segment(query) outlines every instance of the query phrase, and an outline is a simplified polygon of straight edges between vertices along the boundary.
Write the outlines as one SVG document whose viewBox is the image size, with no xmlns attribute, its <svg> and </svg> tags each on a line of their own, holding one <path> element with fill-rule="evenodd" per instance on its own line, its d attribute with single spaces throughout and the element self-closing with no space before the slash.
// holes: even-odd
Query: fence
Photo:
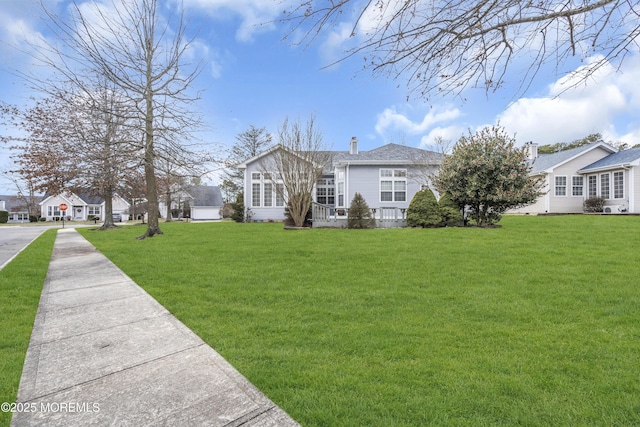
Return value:
<svg viewBox="0 0 640 427">
<path fill-rule="evenodd" d="M 320 228 L 347 228 L 348 208 L 337 208 L 315 203 L 312 204 L 312 215 L 313 227 Z M 382 207 L 378 208 L 371 208 L 372 215 L 376 220 L 376 224 L 377 228 L 395 228 L 406 227 L 406 209 L 394 207 Z"/>
</svg>

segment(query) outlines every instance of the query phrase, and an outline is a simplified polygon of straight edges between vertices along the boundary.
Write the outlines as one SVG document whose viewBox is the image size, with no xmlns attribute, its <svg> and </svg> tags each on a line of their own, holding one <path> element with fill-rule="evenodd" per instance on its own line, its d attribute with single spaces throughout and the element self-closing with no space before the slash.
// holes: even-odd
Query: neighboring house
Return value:
<svg viewBox="0 0 640 427">
<path fill-rule="evenodd" d="M 216 186 L 205 186 L 201 185 L 188 187 L 186 191 L 190 194 L 192 198 L 189 203 L 191 211 L 191 219 L 195 221 L 200 220 L 217 220 L 221 219 L 221 210 L 224 204 L 220 188 Z"/>
<path fill-rule="evenodd" d="M 48 221 L 56 221 L 62 219 L 63 215 L 66 220 L 85 221 L 95 218 L 102 220 L 105 212 L 105 206 L 104 199 L 99 197 L 93 196 L 83 193 L 79 195 L 71 192 L 67 192 L 62 194 L 54 196 L 45 196 L 44 200 L 40 202 L 41 210 L 41 215 Z M 124 199 L 117 195 L 113 195 L 112 208 L 113 213 L 120 213 L 124 219 L 128 217 L 130 204 Z M 59 209 L 61 204 L 67 204 L 67 210 L 63 212 Z"/>
<path fill-rule="evenodd" d="M 176 210 L 180 211 L 188 205 L 190 212 L 190 218 L 195 221 L 202 220 L 217 220 L 221 219 L 221 210 L 223 206 L 222 194 L 220 188 L 216 186 L 196 185 L 189 186 L 173 195 L 171 204 L 172 210 Z M 162 200 L 159 205 L 161 214 L 165 215 L 167 211 L 166 201 Z"/>
<path fill-rule="evenodd" d="M 431 185 L 429 177 L 436 174 L 444 155 L 434 152 L 391 143 L 369 151 L 359 151 L 357 137 L 351 139 L 349 151 L 332 152 L 332 164 L 324 170 L 321 178 L 317 181 L 313 195 L 314 204 L 313 213 L 314 226 L 329 226 L 329 223 L 346 218 L 348 208 L 356 192 L 362 195 L 378 220 L 378 226 L 401 226 L 404 222 L 406 210 L 416 192 Z M 265 170 L 263 165 L 268 164 L 268 157 L 273 155 L 273 149 L 283 149 L 276 147 L 238 165 L 244 172 L 245 180 L 244 184 L 245 206 L 249 211 L 252 220 L 260 221 L 283 220 L 285 203 L 275 187 L 283 184 L 271 179 L 275 174 Z M 391 221 L 395 224 L 380 224 L 385 220 Z"/>
<path fill-rule="evenodd" d="M 8 212 L 8 223 L 25 223 L 29 222 L 29 213 L 27 205 L 24 200 L 17 196 L 5 195 L 0 195 L 0 211 L 4 210 Z M 38 203 L 43 197 L 37 196 L 34 202 Z"/>
<path fill-rule="evenodd" d="M 640 149 L 636 148 L 621 151 L 603 142 L 597 142 L 580 147 L 551 154 L 537 154 L 537 145 L 529 142 L 529 159 L 532 163 L 531 175 L 540 177 L 544 183 L 544 194 L 534 204 L 510 211 L 516 213 L 584 213 L 583 202 L 591 197 L 603 197 L 605 201 L 605 212 L 618 213 L 625 212 L 640 213 Z"/>
</svg>

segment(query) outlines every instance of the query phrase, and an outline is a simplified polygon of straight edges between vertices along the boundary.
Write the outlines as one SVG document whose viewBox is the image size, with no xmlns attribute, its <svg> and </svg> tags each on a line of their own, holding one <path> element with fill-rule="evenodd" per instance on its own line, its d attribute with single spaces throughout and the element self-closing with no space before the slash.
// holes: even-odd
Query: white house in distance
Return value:
<svg viewBox="0 0 640 427">
<path fill-rule="evenodd" d="M 369 151 L 358 151 L 358 138 L 352 137 L 349 151 L 332 151 L 332 162 L 317 182 L 313 194 L 314 205 L 313 214 L 314 226 L 331 226 L 331 222 L 346 217 L 346 212 L 356 192 L 362 195 L 378 220 L 378 226 L 401 226 L 404 221 L 406 210 L 416 192 L 430 185 L 429 177 L 436 173 L 443 160 L 443 155 L 435 152 L 391 143 Z M 277 146 L 243 162 L 239 167 L 244 170 L 244 190 L 245 208 L 249 210 L 253 221 L 280 221 L 284 219 L 285 202 L 275 189 L 282 183 L 272 177 L 276 175 L 263 170 L 263 165 L 268 163 L 268 156 L 273 156 L 273 151 L 282 148 Z M 386 220 L 390 221 L 389 225 L 380 223 Z"/>
<path fill-rule="evenodd" d="M 9 223 L 28 223 L 30 214 L 24 197 L 21 197 L 13 195 L 0 195 L 0 211 L 7 211 L 9 215 L 8 220 Z M 39 202 L 43 198 L 40 196 L 35 196 L 33 199 L 33 203 Z"/>
<path fill-rule="evenodd" d="M 71 192 L 66 192 L 62 194 L 54 196 L 46 196 L 40 204 L 41 208 L 41 216 L 48 221 L 55 221 L 59 220 L 64 216 L 66 220 L 85 221 L 92 219 L 96 217 L 102 220 L 105 212 L 104 199 L 86 194 L 79 195 Z M 127 201 L 118 195 L 114 195 L 112 205 L 113 213 L 118 213 L 127 218 L 130 205 Z M 67 210 L 63 212 L 59 209 L 61 204 L 67 205 Z"/>
<path fill-rule="evenodd" d="M 217 220 L 221 219 L 221 210 L 224 204 L 221 191 L 218 186 L 192 185 L 176 192 L 173 196 L 171 203 L 172 209 L 180 210 L 187 202 L 191 211 L 190 218 L 194 221 L 213 220 Z M 159 204 L 159 209 L 162 215 L 166 215 L 167 209 L 166 200 L 161 200 Z"/>
<path fill-rule="evenodd" d="M 544 184 L 544 194 L 534 204 L 510 211 L 517 213 L 583 213 L 583 202 L 590 197 L 601 197 L 605 199 L 605 213 L 640 213 L 640 147 L 621 151 L 603 142 L 596 142 L 584 146 L 551 154 L 537 154 L 537 144 L 528 143 L 529 159 L 532 163 L 532 175 L 542 177 Z"/>
</svg>

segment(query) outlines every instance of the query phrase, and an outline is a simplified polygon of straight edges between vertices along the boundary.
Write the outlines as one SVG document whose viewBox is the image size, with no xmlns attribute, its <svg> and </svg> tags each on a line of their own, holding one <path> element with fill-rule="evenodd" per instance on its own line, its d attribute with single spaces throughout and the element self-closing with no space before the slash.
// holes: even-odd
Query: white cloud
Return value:
<svg viewBox="0 0 640 427">
<path fill-rule="evenodd" d="M 273 30 L 275 27 L 274 20 L 277 20 L 282 11 L 287 6 L 282 3 L 260 0 L 184 0 L 185 7 L 190 7 L 197 8 L 205 12 L 214 19 L 228 19 L 230 13 L 241 18 L 241 23 L 236 33 L 236 40 L 243 42 L 249 42 L 253 41 L 256 34 Z"/>
<path fill-rule="evenodd" d="M 596 71 L 588 80 L 578 83 L 577 77 L 601 58 L 595 58 L 584 66 L 577 69 L 575 73 L 564 77 L 549 85 L 546 95 L 538 98 L 523 98 L 513 103 L 496 118 L 511 133 L 515 133 L 519 144 L 529 141 L 545 144 L 573 141 L 592 133 L 602 133 L 605 140 L 622 141 L 634 144 L 640 142 L 640 120 L 635 112 L 640 105 L 640 86 L 636 83 L 640 77 L 640 60 L 636 57 L 629 59 L 626 69 L 629 71 L 625 74 L 616 72 L 608 63 Z M 617 122 L 622 117 L 627 118 L 625 129 L 617 129 Z"/>
<path fill-rule="evenodd" d="M 424 115 L 420 121 L 415 121 L 410 118 L 413 108 L 409 107 L 404 108 L 405 111 L 398 111 L 396 105 L 386 109 L 381 113 L 377 115 L 377 121 L 375 127 L 376 132 L 388 140 L 395 135 L 409 136 L 424 135 L 420 138 L 423 140 L 433 126 L 439 123 L 449 122 L 458 118 L 462 115 L 458 109 L 447 109 L 441 110 L 431 109 Z"/>
<path fill-rule="evenodd" d="M 445 127 L 436 127 L 430 130 L 430 132 L 422 137 L 420 143 L 420 148 L 436 151 L 443 151 L 448 152 L 452 149 L 454 144 L 459 140 L 462 135 L 466 133 L 467 130 L 458 125 L 452 125 Z M 446 146 L 444 147 L 439 147 L 435 142 L 439 140 L 443 141 Z"/>
<path fill-rule="evenodd" d="M 353 25 L 344 22 L 337 25 L 337 29 L 330 32 L 329 33 L 320 46 L 319 51 L 323 61 L 328 64 L 332 64 L 338 61 L 344 57 L 345 48 L 346 42 L 352 38 Z"/>
</svg>

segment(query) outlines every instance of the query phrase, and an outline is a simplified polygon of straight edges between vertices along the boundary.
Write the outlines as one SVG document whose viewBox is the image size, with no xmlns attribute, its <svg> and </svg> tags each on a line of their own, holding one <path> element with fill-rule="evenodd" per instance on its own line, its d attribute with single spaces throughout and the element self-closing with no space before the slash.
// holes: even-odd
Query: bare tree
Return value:
<svg viewBox="0 0 640 427">
<path fill-rule="evenodd" d="M 90 92 L 79 93 L 59 88 L 55 95 L 36 101 L 34 106 L 22 110 L 16 107 L 2 110 L 9 113 L 14 128 L 22 130 L 22 136 L 5 136 L 15 142 L 11 147 L 16 154 L 12 157 L 17 168 L 13 172 L 34 189 L 50 195 L 55 195 L 70 191 L 99 196 L 104 199 L 105 207 L 103 229 L 114 227 L 112 216 L 112 200 L 121 183 L 124 174 L 136 149 L 132 142 L 134 137 L 127 109 L 129 105 L 103 82 Z"/>
<path fill-rule="evenodd" d="M 86 92 L 79 95 L 72 95 L 65 104 L 73 106 L 73 145 L 67 149 L 74 153 L 80 167 L 73 188 L 79 187 L 93 195 L 103 197 L 105 204 L 102 229 L 107 229 L 115 227 L 113 220 L 113 198 L 122 186 L 123 177 L 129 169 L 137 167 L 133 160 L 140 149 L 140 137 L 136 141 L 135 123 L 132 123 L 130 105 L 108 82 L 103 81 L 91 92 Z"/>
<path fill-rule="evenodd" d="M 331 152 L 325 148 L 321 132 L 315 127 L 315 116 L 312 115 L 305 125 L 298 120 L 292 123 L 285 119 L 278 132 L 278 144 L 260 165 L 263 175 L 271 180 L 276 192 L 284 201 L 295 227 L 303 226 L 307 212 L 311 206 L 313 190 L 317 180 L 321 177 L 323 169 L 329 166 L 331 162 Z"/>
<path fill-rule="evenodd" d="M 23 108 L 4 104 L 1 112 L 5 123 L 9 123 L 17 133 L 1 136 L 4 141 L 13 144 L 9 147 L 13 152 L 12 158 L 15 168 L 9 172 L 27 184 L 36 192 L 41 192 L 47 194 L 60 194 L 76 179 L 80 170 L 78 160 L 69 148 L 73 146 L 72 137 L 72 123 L 70 110 L 58 97 L 49 97 L 41 100 L 36 100 L 32 106 Z"/>
<path fill-rule="evenodd" d="M 64 48 L 49 45 L 49 51 L 38 59 L 50 66 L 80 88 L 97 78 L 105 78 L 135 107 L 139 133 L 143 135 L 140 156 L 144 168 L 148 206 L 148 228 L 142 238 L 162 233 L 159 226 L 158 197 L 155 169 L 159 140 L 171 146 L 167 151 L 177 151 L 176 142 L 185 140 L 184 135 L 199 126 L 201 120 L 190 108 L 200 96 L 189 91 L 201 68 L 199 64 L 189 64 L 186 59 L 187 53 L 192 46 L 192 40 L 185 38 L 186 25 L 181 8 L 168 17 L 160 17 L 158 0 L 141 0 L 137 1 L 111 0 L 105 2 L 91 1 L 81 4 L 74 2 L 70 6 L 71 13 L 69 17 L 61 17 L 45 8 L 55 34 Z M 38 79 L 31 77 L 30 81 L 38 83 Z"/>
<path fill-rule="evenodd" d="M 301 42 L 312 42 L 323 33 L 347 21 L 351 21 L 351 48 L 347 48 L 343 58 L 363 56 L 366 67 L 374 72 L 407 79 L 409 92 L 424 97 L 439 93 L 459 94 L 467 87 L 483 87 L 487 92 L 496 90 L 504 84 L 508 68 L 513 67 L 516 58 L 523 57 L 527 62 L 524 72 L 518 76 L 520 82 L 519 93 L 524 92 L 544 65 L 553 65 L 558 72 L 569 58 L 578 56 L 582 59 L 595 58 L 575 76 L 575 85 L 589 78 L 595 71 L 611 62 L 619 68 L 628 55 L 637 52 L 640 32 L 640 7 L 636 1 L 606 0 L 548 0 L 530 1 L 514 0 L 492 1 L 462 0 L 409 0 L 405 1 L 383 0 L 343 0 L 327 2 L 299 0 L 293 8 L 285 11 L 284 20 L 293 23 L 291 35 L 305 34 Z"/>
</svg>

